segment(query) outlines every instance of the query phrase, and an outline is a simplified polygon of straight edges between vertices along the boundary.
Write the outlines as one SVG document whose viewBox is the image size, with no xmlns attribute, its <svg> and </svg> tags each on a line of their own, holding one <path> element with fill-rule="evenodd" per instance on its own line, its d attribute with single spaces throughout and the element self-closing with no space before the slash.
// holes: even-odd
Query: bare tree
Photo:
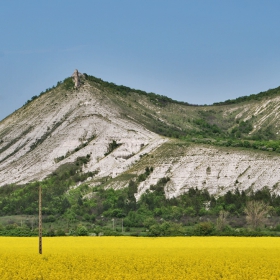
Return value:
<svg viewBox="0 0 280 280">
<path fill-rule="evenodd" d="M 227 224 L 227 218 L 229 214 L 230 213 L 224 210 L 221 210 L 219 213 L 219 217 L 217 219 L 217 224 L 216 226 L 218 230 L 223 230 Z"/>
<path fill-rule="evenodd" d="M 252 226 L 252 228 L 256 229 L 263 225 L 264 221 L 265 223 L 266 216 L 268 213 L 270 209 L 269 210 L 269 206 L 262 201 L 248 201 L 244 210 L 244 211 L 247 216 L 246 217 L 247 223 Z"/>
</svg>

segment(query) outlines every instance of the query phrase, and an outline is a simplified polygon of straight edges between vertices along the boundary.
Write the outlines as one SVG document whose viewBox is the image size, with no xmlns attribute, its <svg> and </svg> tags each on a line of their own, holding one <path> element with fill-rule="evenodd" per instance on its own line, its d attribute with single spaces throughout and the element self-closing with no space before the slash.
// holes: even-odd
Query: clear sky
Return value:
<svg viewBox="0 0 280 280">
<path fill-rule="evenodd" d="M 0 0 L 0 120 L 23 105 L 27 100 L 71 75 L 76 68 L 81 72 L 96 76 L 104 80 L 159 94 L 168 96 L 174 99 L 195 104 L 208 104 L 260 92 L 280 85 L 280 1 L 266 0 L 102 0 L 14 0 L 8 1 Z"/>
</svg>

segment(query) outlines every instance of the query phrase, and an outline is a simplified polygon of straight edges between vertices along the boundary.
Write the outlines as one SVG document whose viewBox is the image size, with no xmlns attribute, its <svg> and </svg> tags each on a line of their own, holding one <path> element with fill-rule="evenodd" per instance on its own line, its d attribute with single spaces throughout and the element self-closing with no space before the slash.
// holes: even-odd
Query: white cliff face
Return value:
<svg viewBox="0 0 280 280">
<path fill-rule="evenodd" d="M 275 192 L 280 193 L 280 157 L 276 155 L 268 157 L 266 152 L 253 153 L 245 150 L 229 149 L 192 145 L 189 147 L 177 147 L 174 145 L 173 153 L 167 158 L 162 158 L 161 154 L 156 155 L 163 160 L 156 159 L 157 164 L 154 166 L 154 170 L 146 180 L 139 185 L 137 199 L 153 184 L 157 183 L 159 179 L 166 177 L 170 178 L 165 190 L 167 197 L 177 196 L 183 193 L 191 187 L 197 187 L 200 189 L 207 189 L 210 193 L 218 195 L 237 188 L 241 191 L 251 188 L 254 190 L 260 189 L 267 186 Z M 177 157 L 176 152 L 179 154 Z"/>
<path fill-rule="evenodd" d="M 91 160 L 84 171 L 92 171 L 99 170 L 98 176 L 109 176 L 114 177 L 128 169 L 138 159 L 142 151 L 148 152 L 161 144 L 165 140 L 138 124 L 121 117 L 116 107 L 104 96 L 97 90 L 90 90 L 86 85 L 77 91 L 66 95 L 58 93 L 44 95 L 31 104 L 28 109 L 22 109 L 1 124 L 0 129 L 8 126 L 10 130 L 3 138 L 4 143 L 1 144 L 0 149 L 4 148 L 0 155 L 0 179 L 1 185 L 17 182 L 22 183 L 34 180 L 40 180 L 53 171 L 60 165 L 68 162 L 72 162 L 79 156 L 91 155 Z M 109 144 L 114 140 L 121 146 L 112 153 L 105 157 Z M 83 143 L 88 145 L 75 152 Z M 69 154 L 65 159 L 57 162 L 57 158 L 64 157 Z"/>
</svg>

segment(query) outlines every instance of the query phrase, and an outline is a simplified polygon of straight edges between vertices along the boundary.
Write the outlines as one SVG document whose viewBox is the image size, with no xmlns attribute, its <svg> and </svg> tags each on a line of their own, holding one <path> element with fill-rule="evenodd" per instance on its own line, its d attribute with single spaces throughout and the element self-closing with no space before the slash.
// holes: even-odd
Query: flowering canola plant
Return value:
<svg viewBox="0 0 280 280">
<path fill-rule="evenodd" d="M 250 238 L 246 237 L 166 237 L 162 238 L 130 237 L 65 237 L 43 238 L 43 255 L 38 254 L 38 238 L 31 238 L 0 237 L 0 280 L 11 279 L 15 280 L 20 279 L 71 279 L 75 280 L 88 279 L 117 279 L 158 279 L 243 279 L 280 279 L 280 239 L 267 237 Z"/>
</svg>

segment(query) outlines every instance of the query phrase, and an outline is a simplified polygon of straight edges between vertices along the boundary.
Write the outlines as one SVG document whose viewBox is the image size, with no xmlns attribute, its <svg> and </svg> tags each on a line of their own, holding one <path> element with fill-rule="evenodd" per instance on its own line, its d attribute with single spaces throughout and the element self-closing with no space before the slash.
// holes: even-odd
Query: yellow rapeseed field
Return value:
<svg viewBox="0 0 280 280">
<path fill-rule="evenodd" d="M 65 237 L 43 238 L 43 255 L 38 254 L 38 238 L 23 238 L 1 237 L 0 242 L 0 280 L 13 279 L 43 279 L 47 280 L 64 279 L 88 280 L 93 279 L 142 279 L 156 280 L 161 279 L 239 279 L 280 279 L 280 239 L 276 238 L 204 237 L 177 237 L 155 238 L 127 237 Z"/>
</svg>

